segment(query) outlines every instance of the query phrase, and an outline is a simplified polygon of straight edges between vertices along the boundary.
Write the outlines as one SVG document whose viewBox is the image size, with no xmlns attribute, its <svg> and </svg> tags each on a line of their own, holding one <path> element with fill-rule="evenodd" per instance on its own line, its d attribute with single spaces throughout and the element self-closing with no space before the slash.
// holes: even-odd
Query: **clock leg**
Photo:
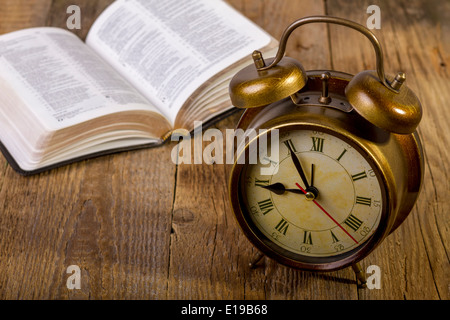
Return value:
<svg viewBox="0 0 450 320">
<path fill-rule="evenodd" d="M 358 287 L 362 288 L 366 288 L 366 283 L 367 283 L 365 275 L 359 263 L 356 263 L 352 265 L 352 268 L 356 276 L 358 284 Z"/>
<path fill-rule="evenodd" d="M 249 264 L 249 267 L 252 269 L 256 268 L 257 263 L 264 257 L 264 254 L 260 252 L 258 252 L 258 253 L 252 260 Z"/>
</svg>

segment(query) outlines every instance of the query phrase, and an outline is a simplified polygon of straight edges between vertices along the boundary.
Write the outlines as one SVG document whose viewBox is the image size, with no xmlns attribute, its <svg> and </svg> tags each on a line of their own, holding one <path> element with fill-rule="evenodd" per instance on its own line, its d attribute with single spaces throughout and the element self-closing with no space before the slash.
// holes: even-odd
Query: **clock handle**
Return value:
<svg viewBox="0 0 450 320">
<path fill-rule="evenodd" d="M 311 16 L 303 18 L 297 20 L 287 27 L 281 37 L 279 47 L 276 55 L 273 61 L 268 65 L 260 64 L 257 70 L 261 71 L 269 69 L 273 67 L 279 63 L 283 57 L 285 53 L 287 41 L 291 33 L 297 28 L 303 25 L 311 23 L 328 23 L 342 25 L 357 30 L 368 38 L 371 42 L 375 50 L 376 58 L 377 71 L 379 79 L 383 85 L 391 91 L 397 93 L 404 80 L 404 74 L 399 74 L 390 84 L 386 78 L 383 65 L 383 55 L 381 46 L 378 40 L 373 33 L 363 26 L 352 21 L 341 18 L 329 16 Z"/>
<path fill-rule="evenodd" d="M 342 18 L 327 16 L 312 16 L 297 20 L 286 29 L 281 37 L 278 50 L 275 58 L 264 61 L 261 52 L 255 51 L 252 56 L 255 63 L 238 72 L 232 79 L 229 87 L 230 97 L 234 106 L 241 108 L 251 108 L 264 106 L 275 102 L 293 95 L 307 85 L 308 78 L 304 69 L 300 62 L 288 57 L 284 57 L 287 41 L 291 33 L 300 26 L 311 23 L 328 23 L 342 25 L 357 30 L 368 38 L 372 43 L 376 56 L 376 71 L 366 70 L 355 75 L 345 88 L 345 95 L 349 103 L 357 113 L 370 123 L 387 131 L 399 134 L 409 134 L 414 132 L 422 117 L 422 109 L 420 101 L 411 89 L 405 83 L 405 73 L 399 72 L 390 83 L 386 78 L 383 65 L 383 55 L 381 45 L 373 33 L 363 26 L 354 22 Z M 323 99 L 322 104 L 329 103 L 329 99 Z"/>
</svg>

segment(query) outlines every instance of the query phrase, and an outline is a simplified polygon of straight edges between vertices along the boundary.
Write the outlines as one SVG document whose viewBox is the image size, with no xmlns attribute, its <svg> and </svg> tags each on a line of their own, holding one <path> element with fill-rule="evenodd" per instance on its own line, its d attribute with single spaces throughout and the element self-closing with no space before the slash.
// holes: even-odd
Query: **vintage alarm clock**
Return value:
<svg viewBox="0 0 450 320">
<path fill-rule="evenodd" d="M 278 52 L 274 58 L 264 59 L 258 50 L 253 53 L 254 63 L 238 72 L 230 82 L 229 94 L 234 106 L 246 109 L 237 125 L 248 137 L 237 156 L 230 175 L 229 192 L 232 208 L 239 225 L 249 240 L 262 253 L 257 259 L 264 255 L 290 267 L 311 271 L 331 271 L 352 266 L 360 283 L 365 281 L 358 262 L 371 252 L 404 221 L 411 211 L 419 194 L 423 180 L 424 164 L 423 150 L 416 129 L 422 117 L 421 103 L 405 83 L 405 74 L 399 73 L 394 77 L 385 78 L 382 49 L 375 35 L 363 26 L 348 20 L 327 16 L 313 16 L 297 20 L 286 29 L 281 38 Z M 355 76 L 335 71 L 306 71 L 298 61 L 284 56 L 287 40 L 294 29 L 308 23 L 325 23 L 338 24 L 357 30 L 370 40 L 375 50 L 377 71 L 362 71 Z M 276 131 L 278 139 L 277 148 L 271 139 Z M 254 152 L 259 153 L 258 161 L 251 161 Z M 250 132 L 260 133 L 251 137 Z M 257 149 L 261 144 L 268 147 Z"/>
</svg>

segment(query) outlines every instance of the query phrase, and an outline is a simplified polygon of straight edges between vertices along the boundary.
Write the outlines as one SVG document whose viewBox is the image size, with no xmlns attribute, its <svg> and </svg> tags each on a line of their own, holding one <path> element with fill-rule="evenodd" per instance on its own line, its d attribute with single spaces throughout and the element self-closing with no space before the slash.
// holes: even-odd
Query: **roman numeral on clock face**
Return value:
<svg viewBox="0 0 450 320">
<path fill-rule="evenodd" d="M 270 198 L 259 202 L 258 201 L 258 205 L 263 215 L 265 215 L 271 211 L 274 207 L 273 206 L 272 200 Z"/>
<path fill-rule="evenodd" d="M 370 198 L 357 196 L 356 199 L 356 204 L 366 205 L 367 206 L 371 206 L 371 201 L 372 199 Z"/>
<path fill-rule="evenodd" d="M 335 243 L 340 241 L 331 230 L 330 230 L 332 241 L 332 243 Z"/>
<path fill-rule="evenodd" d="M 291 139 L 288 139 L 282 142 L 286 145 L 286 146 L 288 150 L 288 152 L 289 154 L 291 149 L 293 152 L 297 152 L 297 150 L 296 150 L 294 145 L 293 144 Z"/>
<path fill-rule="evenodd" d="M 354 181 L 358 181 L 356 180 L 362 179 L 367 177 L 367 175 L 365 171 L 359 173 L 358 174 L 352 175 L 352 180 Z"/>
<path fill-rule="evenodd" d="M 337 159 L 335 160 L 340 161 L 341 159 L 347 151 L 347 149 L 344 149 Z"/>
<path fill-rule="evenodd" d="M 255 186 L 258 186 L 263 187 L 268 185 L 269 184 L 269 180 L 260 180 L 257 178 L 255 178 Z"/>
<path fill-rule="evenodd" d="M 304 234 L 303 243 L 311 245 L 313 244 L 312 241 L 311 231 L 307 231 L 305 230 Z"/>
<path fill-rule="evenodd" d="M 324 140 L 323 138 L 315 137 L 311 137 L 312 139 L 313 145 L 311 149 L 311 151 L 314 151 L 323 152 Z"/>
<path fill-rule="evenodd" d="M 289 226 L 289 224 L 286 220 L 282 219 L 281 220 L 276 226 L 275 229 L 284 235 L 286 235 L 287 230 Z"/>
<path fill-rule="evenodd" d="M 351 213 L 350 216 L 344 221 L 344 225 L 345 224 L 350 227 L 353 231 L 357 231 L 360 226 L 361 226 L 363 222 L 359 219 L 353 215 Z"/>
</svg>

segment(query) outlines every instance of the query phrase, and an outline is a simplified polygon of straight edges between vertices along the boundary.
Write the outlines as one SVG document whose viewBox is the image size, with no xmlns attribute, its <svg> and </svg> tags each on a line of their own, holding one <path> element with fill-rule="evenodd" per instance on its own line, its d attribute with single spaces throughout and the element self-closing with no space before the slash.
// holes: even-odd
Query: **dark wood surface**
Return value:
<svg viewBox="0 0 450 320">
<path fill-rule="evenodd" d="M 400 70 L 406 72 L 408 86 L 417 94 L 423 105 L 424 115 L 418 131 L 426 150 L 425 182 L 417 204 L 403 225 L 361 263 L 364 270 L 371 265 L 379 265 L 381 272 L 381 290 L 358 289 L 351 269 L 318 274 L 290 269 L 266 258 L 254 271 L 248 268 L 249 261 L 257 253 L 237 226 L 228 202 L 227 183 L 230 168 L 224 165 L 174 165 L 170 157 L 174 143 L 158 148 L 122 153 L 81 162 L 35 176 L 23 177 L 15 172 L 0 155 L 0 299 L 353 299 L 449 299 L 449 223 L 450 199 L 449 174 L 450 118 L 447 105 L 450 98 L 449 74 L 450 52 L 450 3 L 446 1 L 404 0 L 392 1 L 228 0 L 232 5 L 278 39 L 285 27 L 296 19 L 310 15 L 326 14 L 347 18 L 365 25 L 370 14 L 365 11 L 370 4 L 377 4 L 381 9 L 381 30 L 373 30 L 383 45 L 387 73 L 394 74 Z M 306 69 L 331 69 L 352 73 L 375 68 L 375 58 L 371 44 L 355 31 L 338 26 L 316 24 L 302 27 L 291 36 L 286 54 L 301 61 Z M 85 37 L 93 21 L 113 0 L 34 0 L 0 0 L 0 34 L 29 27 L 50 25 L 66 28 L 67 6 L 74 4 L 82 8 L 82 29 L 75 31 L 81 38 Z M 81 267 L 81 289 L 68 290 L 66 269 L 70 264 Z M 235 126 L 239 118 L 237 114 L 217 123 L 216 127 L 224 131 Z"/>
</svg>

